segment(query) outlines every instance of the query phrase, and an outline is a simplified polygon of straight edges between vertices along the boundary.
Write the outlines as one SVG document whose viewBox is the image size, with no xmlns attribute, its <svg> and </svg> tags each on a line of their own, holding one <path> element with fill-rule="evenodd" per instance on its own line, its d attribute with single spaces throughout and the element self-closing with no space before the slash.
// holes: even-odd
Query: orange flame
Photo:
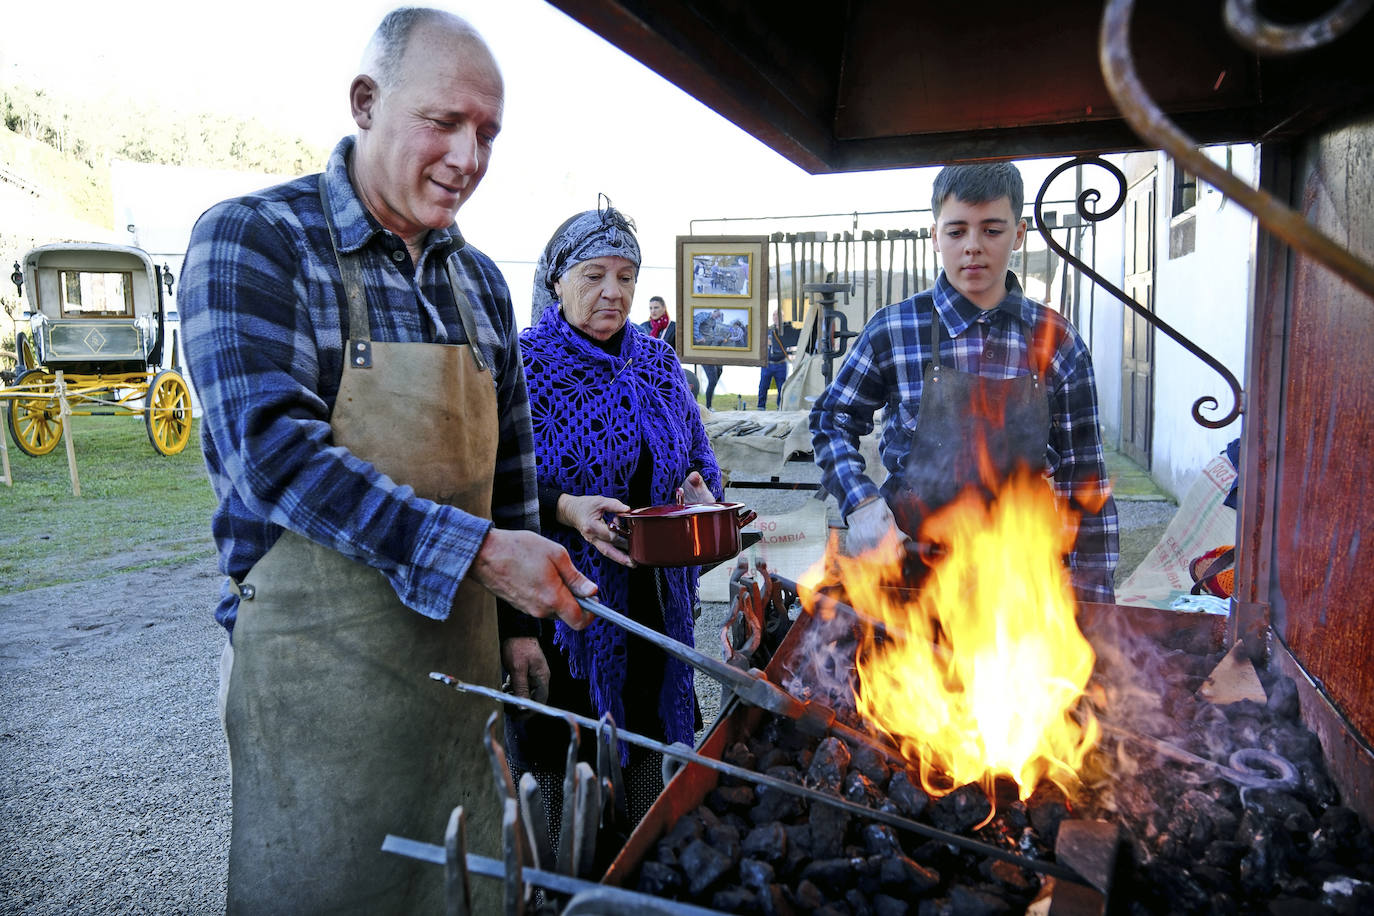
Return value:
<svg viewBox="0 0 1374 916">
<path fill-rule="evenodd" d="M 884 622 L 885 636 L 868 629 L 858 653 L 857 709 L 874 727 L 891 737 L 904 756 L 918 766 L 923 786 L 935 796 L 976 781 L 993 797 L 993 781 L 1004 774 L 1017 782 L 1021 799 L 1026 799 L 1045 777 L 1072 795 L 1083 760 L 1098 739 L 1098 726 L 1090 716 L 1082 725 L 1072 715 L 1092 673 L 1096 655 L 1077 626 L 1071 584 L 1062 558 L 1073 546 L 1078 517 L 1061 508 L 1045 478 L 1021 472 L 1005 483 L 991 503 L 971 490 L 925 521 L 920 539 L 944 546 L 918 594 L 893 589 L 895 545 L 887 544 L 859 558 L 833 557 L 850 603 L 860 612 Z"/>
</svg>

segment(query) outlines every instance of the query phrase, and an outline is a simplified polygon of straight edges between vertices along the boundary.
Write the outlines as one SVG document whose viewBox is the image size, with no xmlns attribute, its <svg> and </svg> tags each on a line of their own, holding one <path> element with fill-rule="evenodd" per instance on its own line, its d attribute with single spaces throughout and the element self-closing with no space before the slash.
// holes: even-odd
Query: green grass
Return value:
<svg viewBox="0 0 1374 916">
<path fill-rule="evenodd" d="M 64 442 L 46 457 L 29 457 L 7 440 L 13 487 L 0 486 L 0 595 L 67 582 L 93 580 L 111 573 L 182 563 L 214 554 L 208 523 L 215 503 L 199 448 L 199 421 L 195 421 L 191 439 L 182 454 L 166 457 L 152 449 L 142 417 L 73 417 L 70 424 L 82 497 L 73 496 Z"/>
</svg>

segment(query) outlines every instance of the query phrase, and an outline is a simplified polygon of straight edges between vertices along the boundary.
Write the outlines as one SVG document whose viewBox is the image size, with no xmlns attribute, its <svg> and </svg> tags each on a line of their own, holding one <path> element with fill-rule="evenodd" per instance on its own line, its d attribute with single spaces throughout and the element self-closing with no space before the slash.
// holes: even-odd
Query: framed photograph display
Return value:
<svg viewBox="0 0 1374 916">
<path fill-rule="evenodd" d="M 679 236 L 677 267 L 679 295 L 675 320 L 679 330 L 676 337 L 680 360 L 688 364 L 765 365 L 767 348 L 768 258 L 767 236 Z"/>
</svg>

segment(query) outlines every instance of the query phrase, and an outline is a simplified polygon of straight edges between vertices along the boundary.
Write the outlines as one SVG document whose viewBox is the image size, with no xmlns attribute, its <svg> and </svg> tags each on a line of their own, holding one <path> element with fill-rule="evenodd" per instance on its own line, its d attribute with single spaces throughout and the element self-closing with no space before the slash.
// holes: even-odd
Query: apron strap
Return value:
<svg viewBox="0 0 1374 916">
<path fill-rule="evenodd" d="M 470 300 L 460 282 L 451 255 L 444 262 L 455 302 L 469 347 L 473 355 L 475 365 L 479 371 L 486 372 L 488 367 L 484 356 L 479 346 L 475 318 Z"/>
<path fill-rule="evenodd" d="M 942 367 L 939 354 L 941 317 L 938 307 L 932 297 L 932 315 L 930 340 L 931 354 L 931 365 L 934 377 L 938 377 L 940 371 Z"/>
<path fill-rule="evenodd" d="M 339 266 L 348 305 L 347 325 L 342 329 L 346 340 L 369 344 L 371 339 L 370 323 L 361 271 L 356 258 L 343 255 L 339 249 L 338 234 L 332 215 L 332 208 L 325 173 L 320 173 L 318 186 L 326 224 L 329 230 L 331 244 Z M 365 346 L 357 353 L 353 352 L 354 348 L 350 345 L 347 363 L 370 369 L 370 346 Z"/>
</svg>

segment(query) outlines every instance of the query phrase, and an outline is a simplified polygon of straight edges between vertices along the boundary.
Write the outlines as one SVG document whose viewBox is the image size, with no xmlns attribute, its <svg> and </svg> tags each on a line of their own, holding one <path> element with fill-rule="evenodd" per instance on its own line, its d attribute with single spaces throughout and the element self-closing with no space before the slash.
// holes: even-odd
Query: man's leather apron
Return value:
<svg viewBox="0 0 1374 916">
<path fill-rule="evenodd" d="M 481 735 L 491 710 L 432 682 L 427 674 L 438 670 L 493 687 L 499 680 L 499 651 L 493 596 L 470 579 L 463 582 L 449 620 L 435 622 L 402 605 L 381 572 L 287 530 L 241 584 L 226 715 L 232 766 L 232 823 L 228 891 L 229 913 L 357 912 L 374 913 L 442 912 L 444 869 L 380 851 L 386 833 L 441 843 L 451 808 L 464 805 L 470 850 L 492 855 L 498 850 L 500 816 Z M 479 350 L 472 310 L 449 264 L 449 276 L 469 345 L 372 342 L 358 259 L 340 255 L 350 319 L 347 355 L 332 420 L 333 441 L 422 496 L 489 518 L 498 426 L 494 384 Z"/>
<path fill-rule="evenodd" d="M 1038 473 L 1044 469 L 1049 429 L 1049 409 L 1046 387 L 1039 372 L 1009 379 L 986 378 L 941 365 L 939 354 L 941 320 L 937 310 L 931 318 L 931 360 L 924 372 L 917 422 L 903 480 L 891 501 L 897 526 L 916 541 L 923 519 L 955 499 L 968 486 L 978 487 L 988 495 L 988 481 L 1001 484 L 1019 465 Z"/>
</svg>

